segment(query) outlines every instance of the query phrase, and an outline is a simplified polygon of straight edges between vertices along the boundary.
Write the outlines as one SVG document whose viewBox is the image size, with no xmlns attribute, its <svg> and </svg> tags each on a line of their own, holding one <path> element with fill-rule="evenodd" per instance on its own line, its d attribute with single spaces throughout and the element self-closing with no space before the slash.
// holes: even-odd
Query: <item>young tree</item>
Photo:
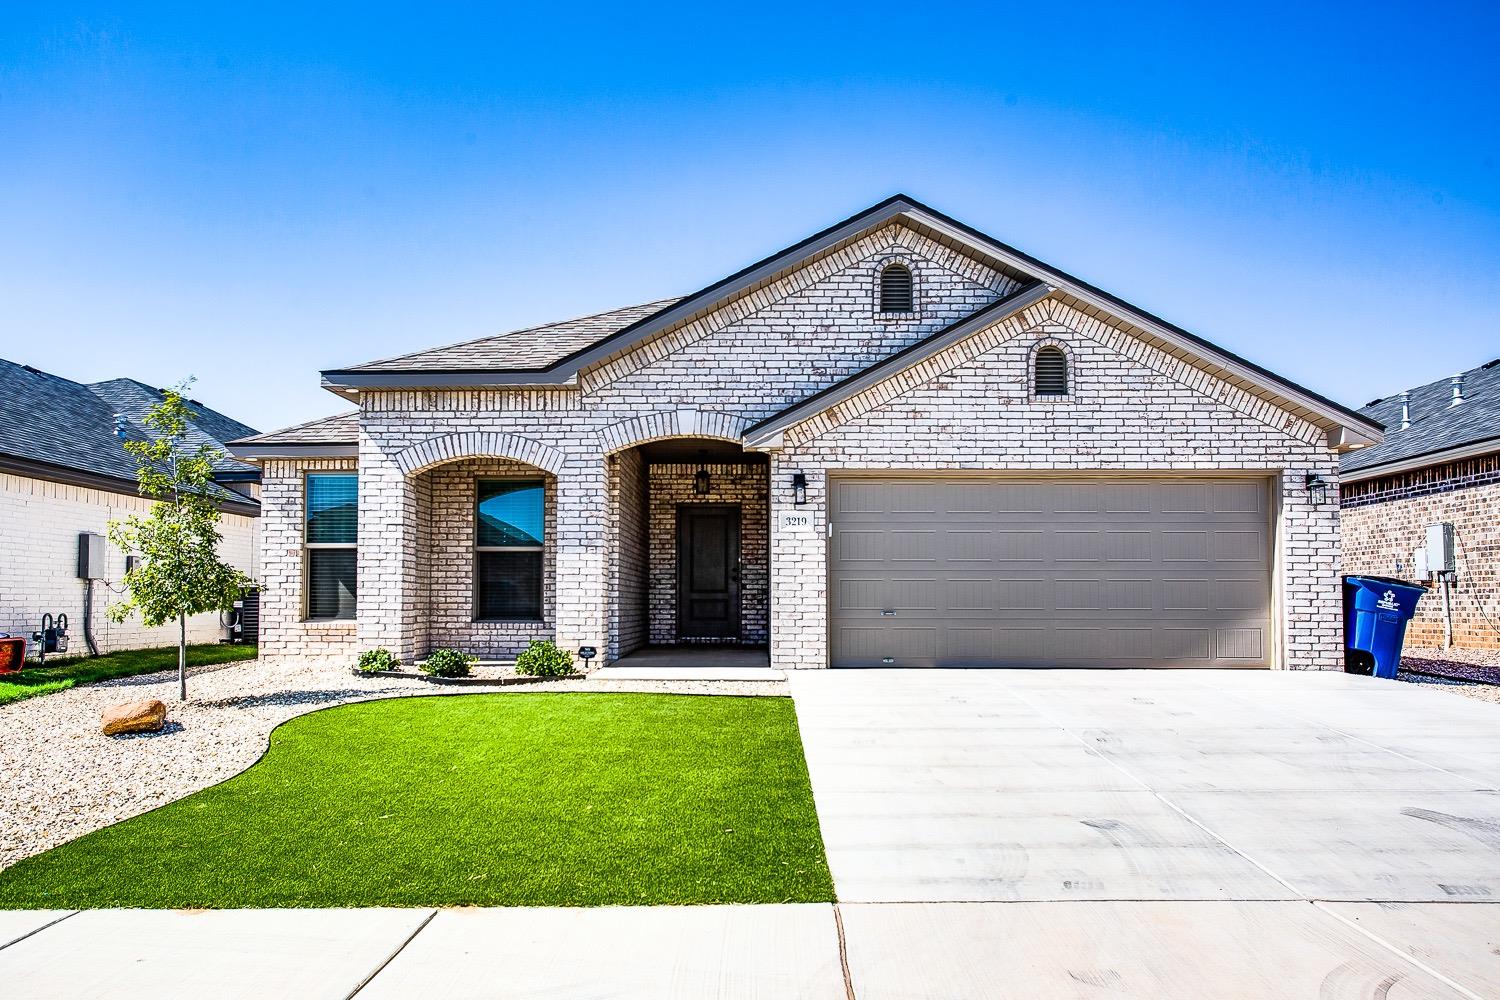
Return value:
<svg viewBox="0 0 1500 1000">
<path fill-rule="evenodd" d="M 123 446 L 136 459 L 139 493 L 156 501 L 145 518 L 135 515 L 109 524 L 110 542 L 142 557 L 125 576 L 126 599 L 109 607 L 109 616 L 120 622 L 137 611 L 146 627 L 157 627 L 175 618 L 179 626 L 179 699 L 186 701 L 186 617 L 208 611 L 230 609 L 251 580 L 218 557 L 220 510 L 212 471 L 221 451 L 206 443 L 192 448 L 187 441 L 190 411 L 183 396 L 191 380 L 174 389 L 163 390 L 164 400 L 151 408 L 143 422 L 152 434 L 149 440 L 127 440 Z"/>
</svg>

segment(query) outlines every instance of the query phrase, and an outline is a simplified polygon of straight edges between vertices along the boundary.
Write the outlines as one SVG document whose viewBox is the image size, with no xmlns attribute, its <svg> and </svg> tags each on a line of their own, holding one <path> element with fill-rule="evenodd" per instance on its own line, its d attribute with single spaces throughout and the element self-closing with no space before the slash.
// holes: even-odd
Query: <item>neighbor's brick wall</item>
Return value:
<svg viewBox="0 0 1500 1000">
<path fill-rule="evenodd" d="M 687 640 L 706 643 L 736 641 L 758 646 L 768 642 L 769 586 L 767 466 L 743 464 L 710 464 L 703 466 L 710 474 L 711 492 L 703 497 L 694 493 L 694 478 L 699 465 L 653 464 L 649 468 L 650 540 L 650 642 L 665 646 L 677 643 L 677 509 L 679 505 L 739 504 L 741 513 L 740 536 L 741 560 L 741 635 Z"/>
<path fill-rule="evenodd" d="M 1451 595 L 1455 647 L 1500 650 L 1500 455 L 1493 455 L 1406 473 L 1348 484 L 1343 489 L 1344 573 L 1387 576 L 1427 583 L 1436 581 L 1416 580 L 1412 554 L 1424 546 L 1426 525 L 1448 521 L 1455 526 L 1457 573 Z M 1407 644 L 1415 646 L 1441 646 L 1445 638 L 1441 592 L 1435 587 L 1419 602 L 1416 616 L 1407 628 Z"/>
<path fill-rule="evenodd" d="M 799 510 L 815 518 L 812 532 L 773 535 L 772 659 L 782 665 L 821 665 L 828 651 L 826 567 L 828 476 L 841 470 L 897 470 L 1260 471 L 1280 478 L 1284 497 L 1278 520 L 1282 570 L 1273 584 L 1287 610 L 1283 616 L 1284 665 L 1296 669 L 1341 668 L 1338 508 L 1331 500 L 1316 508 L 1308 503 L 1300 480 L 1310 470 L 1336 481 L 1337 465 L 1319 431 L 1223 384 L 1213 384 L 1182 363 L 1060 303 L 1043 302 L 1014 319 L 987 329 L 908 374 L 852 399 L 788 432 L 784 449 L 776 458 L 772 481 L 780 483 L 799 471 L 809 476 L 808 504 Z M 1064 401 L 1033 399 L 1028 386 L 1028 360 L 1040 341 L 1059 344 L 1069 353 L 1072 394 Z M 773 490 L 772 521 L 791 506 L 789 493 Z"/>
<path fill-rule="evenodd" d="M 353 459 L 311 459 L 303 460 L 268 460 L 263 463 L 261 496 L 262 510 L 260 658 L 272 662 L 289 658 L 305 658 L 351 664 L 357 653 L 355 621 L 308 621 L 304 619 L 303 547 L 305 523 L 304 476 L 307 472 L 356 470 Z M 357 572 L 356 589 L 363 589 L 363 566 Z"/>
<path fill-rule="evenodd" d="M 426 541 L 421 547 L 418 564 L 428 621 L 417 654 L 423 657 L 434 648 L 452 647 L 490 659 L 512 659 L 535 639 L 551 639 L 555 612 L 555 490 L 550 480 L 523 463 L 479 458 L 441 465 L 417 477 L 422 488 L 419 515 Z M 476 482 L 482 479 L 539 478 L 544 479 L 543 618 L 537 622 L 476 621 L 475 613 L 474 564 Z"/>
<path fill-rule="evenodd" d="M 415 651 L 424 641 L 414 474 L 433 464 L 484 455 L 523 461 L 556 475 L 556 637 L 562 646 L 597 645 L 608 657 L 630 642 L 632 593 L 619 587 L 632 526 L 621 516 L 630 477 L 608 467 L 607 460 L 638 444 L 671 436 L 708 436 L 734 440 L 752 423 L 942 328 L 1013 289 L 1016 281 L 895 224 L 845 245 L 714 312 L 700 315 L 584 373 L 577 389 L 369 392 L 362 394 L 360 645 Z M 790 503 L 784 483 L 792 471 L 808 472 L 819 531 L 796 541 L 772 539 L 776 575 L 770 610 L 774 661 L 781 666 L 824 666 L 826 637 L 823 489 L 828 471 L 855 468 L 1249 469 L 1281 476 L 1288 489 L 1279 527 L 1278 599 L 1284 602 L 1286 665 L 1297 667 L 1339 667 L 1338 506 L 1307 507 L 1300 478 L 1311 470 L 1334 480 L 1337 464 L 1312 426 L 1083 314 L 1049 301 L 1003 325 L 799 428 L 772 467 L 770 489 L 775 504 Z M 1075 350 L 1078 400 L 1061 404 L 1030 400 L 1025 383 L 1025 351 L 1042 336 Z M 914 318 L 885 319 L 874 312 L 878 271 L 893 257 L 914 267 L 919 311 Z"/>
<path fill-rule="evenodd" d="M 0 473 L 0 611 L 0 631 L 30 637 L 44 613 L 68 615 L 70 654 L 87 653 L 83 627 L 84 582 L 77 578 L 78 533 L 90 531 L 107 537 L 109 520 L 148 515 L 153 502 L 136 496 Z M 136 615 L 119 624 L 107 617 L 107 608 L 122 599 L 121 588 L 125 570 L 125 552 L 106 543 L 106 579 L 94 581 L 92 631 L 101 652 L 178 644 L 178 631 L 175 623 L 148 630 Z M 257 575 L 259 519 L 248 515 L 224 513 L 219 523 L 222 558 L 253 577 Z M 188 618 L 188 640 L 194 643 L 217 643 L 223 634 L 218 612 Z"/>
</svg>

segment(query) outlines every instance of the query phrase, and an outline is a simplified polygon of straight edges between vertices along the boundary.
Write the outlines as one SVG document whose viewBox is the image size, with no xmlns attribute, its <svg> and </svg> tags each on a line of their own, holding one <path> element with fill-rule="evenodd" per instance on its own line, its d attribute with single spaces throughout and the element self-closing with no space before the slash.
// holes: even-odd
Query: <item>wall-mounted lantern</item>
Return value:
<svg viewBox="0 0 1500 1000">
<path fill-rule="evenodd" d="M 1309 503 L 1314 506 L 1319 506 L 1326 502 L 1328 493 L 1328 483 L 1319 474 L 1310 472 L 1305 475 L 1305 485 L 1308 495 Z"/>
<path fill-rule="evenodd" d="M 705 467 L 700 466 L 700 468 L 694 476 L 694 493 L 699 496 L 705 496 L 709 494 L 711 490 L 711 478 Z"/>
<path fill-rule="evenodd" d="M 793 474 L 791 482 L 794 505 L 805 505 L 807 502 L 807 478 L 805 474 L 799 472 Z"/>
</svg>

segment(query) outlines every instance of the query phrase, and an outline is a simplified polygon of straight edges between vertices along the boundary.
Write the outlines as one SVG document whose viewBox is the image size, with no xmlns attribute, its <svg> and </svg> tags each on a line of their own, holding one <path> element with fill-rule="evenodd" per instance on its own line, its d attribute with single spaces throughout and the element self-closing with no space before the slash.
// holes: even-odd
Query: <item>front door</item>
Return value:
<svg viewBox="0 0 1500 1000">
<path fill-rule="evenodd" d="M 740 529 L 741 511 L 739 505 L 717 504 L 713 505 L 680 505 L 677 510 L 678 632 L 680 638 L 705 638 L 731 641 L 740 639 Z"/>
</svg>

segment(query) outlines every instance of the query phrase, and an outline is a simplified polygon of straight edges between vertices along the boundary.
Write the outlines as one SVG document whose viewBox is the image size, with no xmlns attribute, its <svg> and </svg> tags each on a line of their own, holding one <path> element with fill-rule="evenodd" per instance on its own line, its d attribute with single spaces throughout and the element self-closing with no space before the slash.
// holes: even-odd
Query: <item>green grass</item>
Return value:
<svg viewBox="0 0 1500 1000">
<path fill-rule="evenodd" d="M 328 709 L 292 720 L 274 731 L 267 756 L 249 770 L 217 786 L 76 840 L 0 872 L 0 908 L 697 904 L 832 900 L 831 885 L 791 699 L 621 694 L 513 694 L 394 699 Z"/>
<path fill-rule="evenodd" d="M 44 667 L 29 661 L 21 674 L 0 674 L 0 705 L 67 689 L 79 684 L 176 669 L 178 648 L 171 647 L 124 651 L 93 657 L 50 658 Z M 220 644 L 188 646 L 189 672 L 199 666 L 252 659 L 258 654 L 255 646 Z"/>
</svg>

